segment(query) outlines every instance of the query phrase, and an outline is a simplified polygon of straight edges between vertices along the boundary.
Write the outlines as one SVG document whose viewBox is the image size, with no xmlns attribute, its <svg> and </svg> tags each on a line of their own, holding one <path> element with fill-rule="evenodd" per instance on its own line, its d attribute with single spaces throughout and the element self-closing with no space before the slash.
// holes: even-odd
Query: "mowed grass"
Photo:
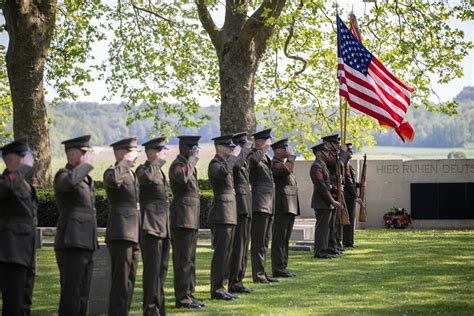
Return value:
<svg viewBox="0 0 474 316">
<path fill-rule="evenodd" d="M 311 252 L 290 252 L 290 263 L 289 270 L 298 274 L 297 278 L 283 279 L 279 283 L 264 285 L 251 283 L 250 259 L 247 274 L 246 284 L 256 289 L 252 294 L 241 295 L 239 300 L 231 302 L 209 300 L 210 266 L 212 251 L 208 249 L 198 249 L 197 260 L 197 289 L 195 296 L 209 306 L 201 310 L 175 309 L 172 282 L 173 272 L 171 260 L 165 289 L 167 312 L 174 315 L 348 315 L 474 315 L 474 231 L 359 230 L 355 236 L 359 248 L 346 251 L 345 255 L 329 261 L 314 259 Z M 44 248 L 38 251 L 38 268 L 34 294 L 33 315 L 51 315 L 56 313 L 59 299 L 59 276 L 52 248 Z M 142 269 L 140 263 L 132 307 L 132 314 L 141 315 L 142 289 Z M 267 262 L 267 271 L 272 266 Z"/>
</svg>

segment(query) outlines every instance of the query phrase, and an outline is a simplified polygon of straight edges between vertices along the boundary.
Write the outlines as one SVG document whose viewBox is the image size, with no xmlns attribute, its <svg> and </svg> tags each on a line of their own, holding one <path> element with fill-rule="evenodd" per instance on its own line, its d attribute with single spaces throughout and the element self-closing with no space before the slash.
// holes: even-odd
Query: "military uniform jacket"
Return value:
<svg viewBox="0 0 474 316">
<path fill-rule="evenodd" d="M 104 172 L 104 185 L 110 205 L 110 214 L 107 226 L 106 235 L 106 241 L 123 240 L 131 241 L 137 243 L 139 242 L 140 213 L 138 209 L 138 194 L 139 188 L 135 173 L 131 169 L 132 163 L 126 160 L 123 160 L 110 167 Z"/>
<path fill-rule="evenodd" d="M 199 229 L 200 205 L 200 199 L 196 167 L 197 159 L 191 156 L 189 160 L 181 155 L 178 155 L 171 165 L 169 171 L 170 186 L 173 194 L 173 199 L 170 206 L 170 214 L 171 228 L 178 228 Z"/>
<path fill-rule="evenodd" d="M 314 209 L 333 209 L 332 203 L 335 202 L 330 192 L 331 185 L 330 182 L 330 176 L 329 171 L 326 165 L 322 160 L 316 159 L 313 163 L 310 169 L 310 176 L 313 183 L 313 193 L 312 197 L 311 206 Z"/>
<path fill-rule="evenodd" d="M 251 216 L 252 210 L 252 199 L 250 183 L 249 178 L 249 162 L 245 159 L 242 164 L 234 166 L 233 170 L 234 188 L 236 193 L 237 211 L 238 215 L 246 215 Z"/>
<path fill-rule="evenodd" d="M 57 172 L 54 179 L 54 189 L 60 214 L 57 226 L 57 230 L 55 240 L 55 249 L 62 249 L 72 247 L 88 250 L 96 250 L 97 246 L 97 225 L 95 213 L 95 190 L 93 180 L 88 174 L 94 167 L 89 164 L 83 163 L 75 167 L 68 164 Z"/>
<path fill-rule="evenodd" d="M 164 165 L 165 161 L 161 159 L 156 159 L 152 162 L 146 161 L 145 164 L 139 166 L 136 171 L 137 176 L 140 186 L 139 194 L 140 208 L 142 218 L 141 235 L 151 235 L 163 238 L 170 238 L 170 217 L 168 197 L 167 191 L 168 187 L 168 183 L 165 175 L 161 168 Z"/>
<path fill-rule="evenodd" d="M 233 170 L 234 166 L 240 165 L 239 159 L 231 155 L 226 161 L 221 157 L 217 155 L 211 160 L 208 169 L 208 176 L 213 192 L 213 199 L 209 214 L 209 223 L 214 224 L 230 224 L 237 225 L 237 214 L 236 197 L 234 187 Z"/>
<path fill-rule="evenodd" d="M 273 214 L 274 212 L 274 184 L 273 175 L 271 170 L 272 162 L 269 156 L 262 150 L 253 150 L 249 157 L 250 173 L 250 180 L 252 188 L 252 208 L 253 212 L 259 212 Z"/>
<path fill-rule="evenodd" d="M 346 199 L 355 199 L 358 197 L 357 194 L 357 185 L 354 168 L 349 164 L 348 163 L 345 169 L 345 179 L 344 194 Z"/>
<path fill-rule="evenodd" d="M 35 265 L 34 256 L 35 240 L 37 220 L 37 200 L 35 188 L 25 180 L 25 176 L 32 168 L 26 165 L 20 165 L 15 172 L 11 173 L 6 169 L 0 177 L 0 262 L 20 264 L 21 266 L 31 267 Z"/>
<path fill-rule="evenodd" d="M 293 162 L 285 162 L 275 157 L 274 156 L 272 163 L 272 169 L 275 185 L 275 214 L 290 214 L 299 215 L 300 211 L 296 178 L 293 172 L 294 164 Z"/>
</svg>

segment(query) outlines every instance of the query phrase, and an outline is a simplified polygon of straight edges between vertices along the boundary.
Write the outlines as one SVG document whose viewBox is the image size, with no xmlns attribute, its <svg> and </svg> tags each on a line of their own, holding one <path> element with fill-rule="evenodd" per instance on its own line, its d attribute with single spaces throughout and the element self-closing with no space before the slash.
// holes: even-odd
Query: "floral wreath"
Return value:
<svg viewBox="0 0 474 316">
<path fill-rule="evenodd" d="M 392 207 L 389 212 L 384 214 L 383 219 L 386 227 L 388 228 L 399 229 L 403 229 L 408 227 L 411 222 L 411 216 L 405 208 L 402 208 Z"/>
</svg>

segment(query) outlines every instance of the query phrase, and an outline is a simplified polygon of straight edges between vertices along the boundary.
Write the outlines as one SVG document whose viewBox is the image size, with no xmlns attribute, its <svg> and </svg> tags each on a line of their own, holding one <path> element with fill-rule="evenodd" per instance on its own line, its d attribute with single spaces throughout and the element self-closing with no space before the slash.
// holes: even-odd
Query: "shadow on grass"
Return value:
<svg viewBox="0 0 474 316">
<path fill-rule="evenodd" d="M 266 285 L 252 283 L 250 278 L 245 278 L 246 285 L 255 288 L 255 293 L 242 295 L 238 301 L 226 302 L 210 300 L 209 285 L 212 250 L 207 249 L 198 249 L 196 298 L 209 305 L 199 312 L 174 308 L 173 273 L 172 264 L 170 260 L 169 272 L 165 288 L 167 312 L 174 315 L 198 314 L 213 315 L 251 315 L 258 314 L 311 315 L 369 314 L 382 315 L 416 314 L 423 315 L 431 314 L 474 315 L 474 232 L 466 231 L 410 231 L 364 230 L 357 232 L 357 240 L 360 248 L 346 251 L 345 255 L 329 261 L 316 259 L 308 252 L 291 252 L 289 270 L 298 274 L 297 278 L 283 279 L 279 283 Z M 51 315 L 56 313 L 59 299 L 59 278 L 53 250 L 49 248 L 42 248 L 38 254 L 38 275 L 35 287 L 33 310 L 33 315 Z M 141 315 L 142 289 L 142 269 L 140 263 L 132 307 L 132 314 Z M 247 276 L 251 276 L 250 261 Z M 268 261 L 267 272 L 272 267 Z"/>
</svg>

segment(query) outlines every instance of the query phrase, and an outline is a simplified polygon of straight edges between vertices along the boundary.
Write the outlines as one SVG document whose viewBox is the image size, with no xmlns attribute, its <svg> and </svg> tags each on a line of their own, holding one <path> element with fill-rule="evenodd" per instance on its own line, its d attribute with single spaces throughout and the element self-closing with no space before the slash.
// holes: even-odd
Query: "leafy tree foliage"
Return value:
<svg viewBox="0 0 474 316">
<path fill-rule="evenodd" d="M 131 121 L 146 118 L 154 118 L 156 131 L 168 131 L 181 126 L 197 126 L 205 116 L 190 122 L 189 116 L 198 112 L 197 95 L 210 95 L 221 103 L 221 131 L 253 130 L 255 125 L 242 107 L 263 113 L 261 124 L 276 128 L 277 137 L 287 133 L 301 145 L 299 149 L 305 152 L 308 143 L 314 143 L 323 134 L 339 130 L 340 125 L 336 58 L 335 3 L 328 0 L 256 1 L 204 0 L 193 3 L 186 1 L 155 1 L 127 0 L 113 6 L 109 26 L 114 33 L 108 64 L 108 82 L 112 92 L 127 99 L 127 109 L 131 115 Z M 465 41 L 463 31 L 449 26 L 452 19 L 467 20 L 472 16 L 467 6 L 458 2 L 410 0 L 368 2 L 363 16 L 359 16 L 359 26 L 366 47 L 393 71 L 396 76 L 415 88 L 412 105 L 451 115 L 457 112 L 457 102 L 431 104 L 427 98 L 434 93 L 430 77 L 437 74 L 439 83 L 446 83 L 463 75 L 460 63 L 473 46 L 471 42 Z M 371 130 L 380 131 L 377 122 L 355 113 L 350 113 L 348 123 L 349 139 L 357 144 L 364 143 L 374 144 Z M 223 5 L 225 9 L 224 23 L 220 25 L 213 18 L 214 12 Z M 175 127 L 168 118 L 176 114 L 180 119 Z M 252 69 L 245 77 L 239 71 L 247 67 Z M 340 10 L 339 14 L 345 19 L 349 12 Z"/>
</svg>

